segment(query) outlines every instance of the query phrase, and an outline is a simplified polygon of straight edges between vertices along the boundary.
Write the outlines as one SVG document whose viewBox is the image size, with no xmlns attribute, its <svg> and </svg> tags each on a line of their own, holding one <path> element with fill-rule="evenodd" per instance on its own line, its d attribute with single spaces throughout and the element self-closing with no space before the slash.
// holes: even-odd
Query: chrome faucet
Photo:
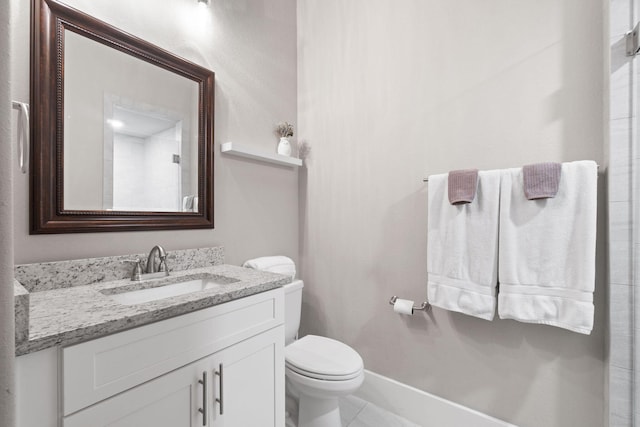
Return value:
<svg viewBox="0 0 640 427">
<path fill-rule="evenodd" d="M 146 273 L 152 273 L 163 272 L 169 275 L 168 269 L 166 264 L 166 260 L 167 254 L 162 246 L 156 245 L 151 250 L 148 257 L 145 270 Z M 155 260 L 156 256 L 159 260 L 158 266 L 156 266 Z"/>
</svg>

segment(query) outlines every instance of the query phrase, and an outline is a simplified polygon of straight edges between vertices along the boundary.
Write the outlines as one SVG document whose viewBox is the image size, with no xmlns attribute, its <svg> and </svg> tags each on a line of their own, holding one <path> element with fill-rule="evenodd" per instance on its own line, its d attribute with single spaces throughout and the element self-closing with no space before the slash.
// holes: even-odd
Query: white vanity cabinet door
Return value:
<svg viewBox="0 0 640 427">
<path fill-rule="evenodd" d="M 260 335 L 228 348 L 214 355 L 215 368 L 218 373 L 213 375 L 215 398 L 220 399 L 220 404 L 214 400 L 216 405 L 213 412 L 213 427 L 283 427 L 285 421 L 284 327 L 280 326 Z M 222 376 L 218 375 L 220 371 L 221 366 Z"/>
<path fill-rule="evenodd" d="M 199 383 L 205 373 L 210 371 L 210 360 L 206 359 L 191 364 L 144 384 L 71 415 L 63 418 L 63 427 L 100 427 L 104 426 L 117 427 L 192 427 L 204 425 L 203 416 L 198 410 L 203 407 L 204 392 L 203 385 Z M 207 391 L 211 390 L 212 382 L 209 376 L 206 383 Z M 204 403 L 211 407 L 210 393 Z M 205 424 L 210 426 L 210 420 Z"/>
</svg>

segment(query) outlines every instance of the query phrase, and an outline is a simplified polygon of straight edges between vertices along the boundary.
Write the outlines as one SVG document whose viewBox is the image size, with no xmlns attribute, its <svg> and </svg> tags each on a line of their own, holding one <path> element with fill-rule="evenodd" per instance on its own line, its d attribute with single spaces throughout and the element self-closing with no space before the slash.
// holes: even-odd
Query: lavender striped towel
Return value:
<svg viewBox="0 0 640 427">
<path fill-rule="evenodd" d="M 448 175 L 448 197 L 450 204 L 454 205 L 471 203 L 474 199 L 476 194 L 478 181 L 478 169 L 468 169 L 466 170 L 462 170 L 450 171 Z"/>
<path fill-rule="evenodd" d="M 532 200 L 555 197 L 558 191 L 560 180 L 562 167 L 560 163 L 547 162 L 523 166 L 524 191 L 528 200 Z"/>
</svg>

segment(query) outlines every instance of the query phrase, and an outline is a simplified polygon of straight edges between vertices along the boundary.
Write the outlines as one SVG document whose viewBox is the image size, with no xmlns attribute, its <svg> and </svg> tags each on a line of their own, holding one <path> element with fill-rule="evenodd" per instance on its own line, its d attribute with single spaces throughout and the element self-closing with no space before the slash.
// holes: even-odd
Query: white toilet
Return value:
<svg viewBox="0 0 640 427">
<path fill-rule="evenodd" d="M 354 393 L 364 381 L 364 370 L 362 358 L 355 350 L 343 343 L 329 338 L 311 335 L 295 340 L 300 322 L 303 281 L 297 279 L 285 287 L 285 364 L 287 396 L 296 398 L 298 405 L 298 427 L 341 427 L 338 397 Z"/>
</svg>

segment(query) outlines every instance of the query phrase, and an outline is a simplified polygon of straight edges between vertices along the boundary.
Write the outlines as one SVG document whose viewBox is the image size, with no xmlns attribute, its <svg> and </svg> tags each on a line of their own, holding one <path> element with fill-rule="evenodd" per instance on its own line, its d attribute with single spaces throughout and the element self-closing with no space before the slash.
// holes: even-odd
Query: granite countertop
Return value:
<svg viewBox="0 0 640 427">
<path fill-rule="evenodd" d="M 16 355 L 22 355 L 58 345 L 66 346 L 190 312 L 280 287 L 290 282 L 292 278 L 282 275 L 223 264 L 174 272 L 168 278 L 150 279 L 139 282 L 133 282 L 128 279 L 122 279 L 85 285 L 38 291 L 29 293 L 28 339 L 16 343 Z M 124 305 L 111 298 L 109 294 L 118 294 L 123 289 L 141 289 L 184 280 L 202 277 L 210 274 L 232 279 L 223 284 L 214 288 L 132 305 Z"/>
</svg>

